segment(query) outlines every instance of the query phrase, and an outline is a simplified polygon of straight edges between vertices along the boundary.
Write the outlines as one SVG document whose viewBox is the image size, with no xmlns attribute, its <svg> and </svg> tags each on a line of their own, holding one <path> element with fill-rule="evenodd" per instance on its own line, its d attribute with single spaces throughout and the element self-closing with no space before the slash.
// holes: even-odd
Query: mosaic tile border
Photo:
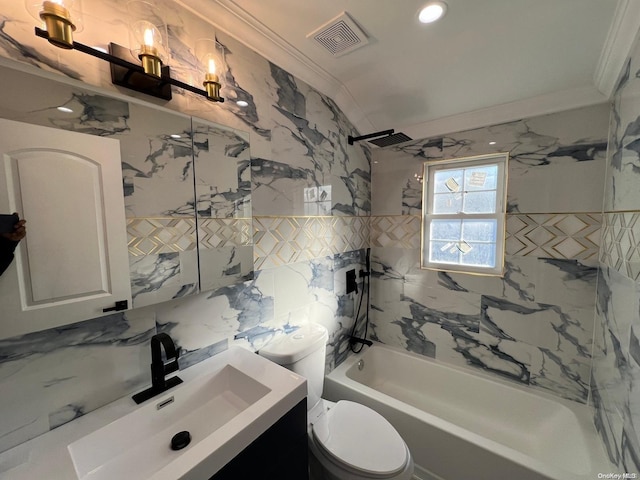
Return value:
<svg viewBox="0 0 640 480">
<path fill-rule="evenodd" d="M 506 254 L 512 256 L 527 256 L 548 258 L 585 260 L 598 258 L 601 233 L 602 215 L 598 213 L 578 213 L 574 214 L 521 214 L 507 215 Z M 410 249 L 420 249 L 421 221 L 420 216 L 410 215 L 401 216 L 381 216 L 371 217 L 371 246 Z"/>
<path fill-rule="evenodd" d="M 130 256 L 142 256 L 156 254 L 188 251 L 196 249 L 196 224 L 194 218 L 131 218 L 127 219 L 128 247 Z"/>
<path fill-rule="evenodd" d="M 600 245 L 602 217 L 601 213 L 577 213 L 566 214 L 527 214 L 507 215 L 505 254 L 515 256 L 528 256 L 548 258 L 585 260 L 598 258 Z"/>
<path fill-rule="evenodd" d="M 264 269 L 360 249 L 369 247 L 370 227 L 369 217 L 328 216 L 324 217 L 265 217 L 259 216 L 253 218 L 254 234 L 254 269 Z"/>
<path fill-rule="evenodd" d="M 129 254 L 134 257 L 165 253 L 177 253 L 196 249 L 196 221 L 192 218 L 131 218 L 127 220 L 128 244 Z M 253 238 L 251 218 L 243 218 L 223 219 L 217 218 L 198 218 L 198 227 L 200 234 L 200 246 L 204 249 L 210 249 L 231 246 L 251 246 Z"/>
<path fill-rule="evenodd" d="M 251 246 L 253 241 L 252 228 L 252 218 L 234 218 L 230 219 L 210 218 L 198 218 L 199 239 L 201 248 L 208 249 L 231 246 Z"/>
<path fill-rule="evenodd" d="M 621 274 L 635 281 L 640 280 L 640 212 L 605 212 L 604 219 L 602 239 L 602 247 L 600 255 L 600 261 L 605 265 L 616 270 Z"/>
<path fill-rule="evenodd" d="M 391 247 L 407 249 L 419 249 L 421 242 L 421 215 L 403 215 L 401 216 L 371 216 L 371 245 L 375 247 Z"/>
<path fill-rule="evenodd" d="M 203 248 L 207 249 L 228 246 L 250 246 L 253 239 L 255 269 L 264 269 L 360 249 L 368 246 L 413 249 L 420 249 L 421 218 L 417 215 L 362 217 L 328 216 L 300 217 L 260 217 L 235 219 L 220 219 L 214 218 L 198 219 Z M 601 233 L 602 215 L 598 213 L 574 214 L 516 214 L 507 216 L 506 254 L 512 256 L 528 256 L 549 258 L 586 260 L 598 258 Z M 135 218 L 127 220 L 130 255 L 137 256 L 193 250 L 196 246 L 195 220 L 179 218 Z M 640 247 L 635 239 L 640 240 L 640 223 L 637 213 L 615 213 L 609 223 L 607 250 L 602 255 L 603 262 L 617 269 L 622 269 L 632 278 L 640 277 Z"/>
</svg>

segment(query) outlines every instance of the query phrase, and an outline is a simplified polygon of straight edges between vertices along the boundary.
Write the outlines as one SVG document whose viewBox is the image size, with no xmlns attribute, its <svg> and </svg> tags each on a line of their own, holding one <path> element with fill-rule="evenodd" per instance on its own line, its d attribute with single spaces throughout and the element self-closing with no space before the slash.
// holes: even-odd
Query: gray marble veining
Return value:
<svg viewBox="0 0 640 480">
<path fill-rule="evenodd" d="M 598 283 L 598 301 L 595 357 L 592 387 L 594 398 L 598 398 L 595 421 L 613 463 L 630 471 L 637 471 L 640 467 L 640 449 L 638 431 L 640 412 L 638 407 L 637 390 L 639 385 L 636 330 L 640 321 L 638 315 L 638 288 L 635 265 L 618 261 L 614 264 L 608 261 L 602 267 L 602 274 Z M 626 64 L 617 86 L 613 106 L 610 127 L 610 155 L 604 206 L 605 210 L 638 210 L 639 200 L 637 189 L 640 156 L 638 146 L 640 135 L 638 108 L 640 104 L 638 100 L 640 53 L 637 44 Z M 628 258 L 626 245 L 612 244 L 604 247 L 620 250 L 624 259 Z M 621 243 L 626 243 L 625 229 L 621 229 L 616 238 L 622 237 Z M 626 219 L 627 214 L 616 215 L 619 220 Z"/>
<path fill-rule="evenodd" d="M 459 365 L 477 368 L 581 402 L 587 402 L 593 328 L 593 295 L 595 291 L 597 268 L 574 260 L 526 258 L 508 258 L 504 278 L 468 276 L 462 274 L 420 270 L 414 267 L 417 251 L 374 247 L 372 287 L 373 338 L 388 344 Z"/>
<path fill-rule="evenodd" d="M 58 61 L 52 59 L 40 52 L 40 50 L 22 43 L 17 39 L 15 34 L 12 34 L 12 29 L 15 25 L 15 19 L 4 15 L 0 15 L 0 48 L 3 52 L 3 56 L 24 62 L 39 68 L 44 68 L 58 70 L 69 77 L 78 80 L 82 80 L 82 74 L 77 70 L 66 65 L 60 65 Z"/>
<path fill-rule="evenodd" d="M 59 426 L 124 395 L 142 386 L 146 380 L 148 366 L 146 357 L 150 339 L 155 332 L 153 312 L 140 311 L 115 314 L 50 330 L 42 331 L 0 341 L 0 385 L 4 393 L 0 403 L 0 451 Z M 87 384 L 95 385 L 95 378 L 100 378 L 104 388 L 87 389 Z M 14 408 L 17 404 L 21 405 L 20 409 Z"/>
<path fill-rule="evenodd" d="M 136 102 L 108 102 L 99 95 L 57 96 L 41 114 L 49 125 L 115 138 L 121 141 L 126 212 L 129 218 L 190 217 L 196 213 L 232 219 L 246 217 L 245 212 L 281 216 L 304 213 L 304 188 L 316 188 L 332 195 L 327 213 L 342 216 L 368 215 L 371 210 L 371 150 L 365 145 L 347 146 L 347 135 L 358 133 L 333 100 L 320 93 L 220 31 L 216 35 L 226 52 L 226 64 L 221 76 L 226 103 L 217 105 L 176 88 L 169 108 L 185 113 L 172 118 Z M 104 343 L 87 345 L 70 341 L 70 332 L 43 331 L 51 346 L 38 352 L 41 343 L 12 338 L 3 351 L 3 389 L 12 392 L 0 402 L 0 450 L 9 447 L 89 412 L 111 399 L 130 393 L 148 381 L 148 337 L 157 331 L 168 331 L 182 349 L 182 369 L 237 343 L 255 349 L 272 337 L 290 331 L 304 321 L 316 321 L 327 326 L 330 334 L 326 367 L 332 368 L 348 355 L 347 337 L 359 300 L 342 289 L 345 269 L 363 269 L 362 252 L 317 257 L 301 251 L 299 264 L 260 271 L 252 278 L 244 277 L 244 264 L 251 261 L 251 251 L 234 246 L 229 250 L 212 252 L 224 256 L 224 273 L 235 280 L 207 294 L 184 297 L 197 291 L 197 258 L 192 251 L 143 256 L 131 260 L 135 306 L 154 303 L 154 307 L 136 308 L 120 319 L 147 312 L 148 318 L 129 323 L 139 329 L 140 339 L 126 329 L 118 336 L 101 335 Z M 23 4 L 9 3 L 0 22 L 0 55 L 21 63 L 83 81 L 108 91 L 119 91 L 110 83 L 104 62 L 70 51 L 66 56 L 33 35 L 33 21 L 28 18 Z M 196 64 L 191 40 L 211 36 L 211 25 L 173 2 L 159 0 L 171 15 L 168 27 L 172 72 L 183 81 L 192 82 L 190 71 Z M 77 38 L 88 45 L 104 45 L 114 37 L 126 37 L 125 5 L 111 0 L 86 6 L 85 29 Z M 192 137 L 188 114 L 250 132 L 251 153 L 246 147 L 249 138 L 224 138 L 222 151 L 208 138 Z M 214 149 L 230 162 L 223 170 L 196 165 L 194 178 L 191 145 L 193 139 L 197 162 Z M 105 325 L 106 317 L 71 326 L 77 337 L 93 338 L 92 321 L 107 333 L 121 322 Z M 227 183 L 216 188 L 208 176 L 222 173 Z M 76 112 L 65 117 L 53 108 L 64 103 Z M 352 238 L 340 222 L 340 240 Z M 104 388 L 95 388 L 95 377 L 100 376 Z M 236 99 L 248 101 L 246 108 L 236 105 Z M 198 198 L 193 197 L 193 182 L 197 184 Z M 6 405 L 21 405 L 17 412 Z M 358 228 L 357 236 L 367 236 Z M 292 288 L 300 295 L 291 297 Z"/>
<path fill-rule="evenodd" d="M 602 205 L 602 180 L 604 176 L 607 141 L 608 105 L 604 104 L 451 134 L 438 138 L 413 141 L 381 152 L 373 166 L 373 181 L 376 186 L 372 202 L 381 205 L 386 211 L 374 209 L 374 214 L 413 214 L 419 212 L 420 200 L 415 174 L 422 175 L 422 164 L 425 162 L 503 152 L 509 152 L 508 213 L 571 212 L 600 212 Z M 567 195 L 566 178 L 571 178 L 573 184 L 582 186 Z M 390 207 L 377 198 L 400 203 Z M 402 193 L 394 193 L 397 188 Z M 544 199 L 539 195 L 544 191 Z"/>
</svg>

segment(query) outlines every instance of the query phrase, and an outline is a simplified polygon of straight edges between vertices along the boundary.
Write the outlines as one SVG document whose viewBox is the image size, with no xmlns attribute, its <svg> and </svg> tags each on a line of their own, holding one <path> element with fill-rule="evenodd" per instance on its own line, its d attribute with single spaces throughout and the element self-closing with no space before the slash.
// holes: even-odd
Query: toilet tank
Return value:
<svg viewBox="0 0 640 480">
<path fill-rule="evenodd" d="M 328 337 L 328 333 L 325 327 L 315 324 L 306 324 L 291 333 L 277 337 L 259 350 L 259 354 L 264 357 L 306 378 L 308 390 L 308 409 L 312 408 L 321 398 L 323 386 L 326 349 L 326 344 Z"/>
</svg>

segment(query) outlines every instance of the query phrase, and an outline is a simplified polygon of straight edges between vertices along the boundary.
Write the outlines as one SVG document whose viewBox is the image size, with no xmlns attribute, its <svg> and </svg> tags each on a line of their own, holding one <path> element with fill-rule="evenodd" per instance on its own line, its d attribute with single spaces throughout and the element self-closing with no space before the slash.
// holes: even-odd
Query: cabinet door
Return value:
<svg viewBox="0 0 640 480">
<path fill-rule="evenodd" d="M 0 119 L 0 213 L 19 212 L 27 221 L 27 236 L 19 244 L 14 262 L 0 278 L 0 339 L 100 316 L 117 301 L 126 300 L 131 303 L 126 227 L 119 142 L 115 140 Z"/>
</svg>

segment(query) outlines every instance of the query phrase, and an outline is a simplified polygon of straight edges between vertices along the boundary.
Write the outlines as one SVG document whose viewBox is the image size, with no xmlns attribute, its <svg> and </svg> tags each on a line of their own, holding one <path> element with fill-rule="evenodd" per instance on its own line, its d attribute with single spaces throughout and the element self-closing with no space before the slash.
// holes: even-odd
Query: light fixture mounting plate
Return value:
<svg viewBox="0 0 640 480">
<path fill-rule="evenodd" d="M 167 101 L 172 99 L 171 84 L 158 77 L 139 71 L 132 70 L 116 64 L 110 63 L 111 76 L 113 84 L 120 86 L 153 96 Z M 109 53 L 113 56 L 134 64 L 139 63 L 138 59 L 135 58 L 129 49 L 114 43 L 109 43 Z M 161 70 L 163 77 L 170 77 L 170 66 L 163 66 Z"/>
</svg>

